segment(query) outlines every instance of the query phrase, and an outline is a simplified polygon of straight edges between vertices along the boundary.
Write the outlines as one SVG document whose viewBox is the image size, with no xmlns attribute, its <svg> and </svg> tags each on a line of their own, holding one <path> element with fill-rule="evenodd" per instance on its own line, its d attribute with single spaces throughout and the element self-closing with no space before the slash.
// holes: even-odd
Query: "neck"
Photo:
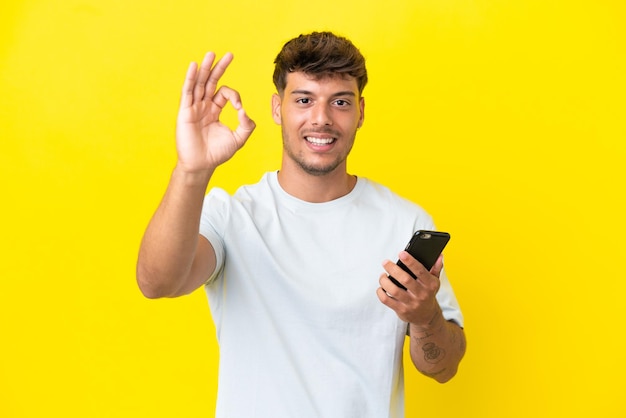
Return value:
<svg viewBox="0 0 626 418">
<path fill-rule="evenodd" d="M 357 181 L 356 176 L 351 175 L 346 172 L 346 167 L 336 169 L 333 172 L 318 176 L 309 174 L 301 170 L 291 170 L 284 165 L 278 173 L 278 180 L 281 187 L 289 194 L 301 200 L 312 203 L 322 203 L 337 199 L 350 193 L 355 186 Z"/>
</svg>

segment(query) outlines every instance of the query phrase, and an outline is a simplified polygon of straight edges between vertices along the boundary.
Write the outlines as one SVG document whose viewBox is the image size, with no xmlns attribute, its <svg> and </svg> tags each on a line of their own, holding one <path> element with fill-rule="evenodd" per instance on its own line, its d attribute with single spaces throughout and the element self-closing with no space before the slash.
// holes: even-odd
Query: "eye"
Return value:
<svg viewBox="0 0 626 418">
<path fill-rule="evenodd" d="M 348 106 L 351 104 L 347 100 L 339 99 L 335 101 L 335 103 L 336 105 L 342 107 Z"/>
<path fill-rule="evenodd" d="M 311 102 L 312 101 L 308 98 L 299 98 L 301 99 L 297 99 L 296 102 L 302 104 L 310 104 Z"/>
</svg>

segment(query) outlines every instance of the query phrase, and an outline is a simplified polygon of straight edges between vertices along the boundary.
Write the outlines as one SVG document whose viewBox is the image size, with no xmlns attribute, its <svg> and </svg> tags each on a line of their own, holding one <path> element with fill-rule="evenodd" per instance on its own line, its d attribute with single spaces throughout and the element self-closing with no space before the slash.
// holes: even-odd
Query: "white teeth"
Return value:
<svg viewBox="0 0 626 418">
<path fill-rule="evenodd" d="M 309 142 L 310 142 L 316 145 L 323 145 L 330 144 L 332 141 L 333 143 L 334 138 L 325 138 L 309 137 L 304 138 Z"/>
</svg>

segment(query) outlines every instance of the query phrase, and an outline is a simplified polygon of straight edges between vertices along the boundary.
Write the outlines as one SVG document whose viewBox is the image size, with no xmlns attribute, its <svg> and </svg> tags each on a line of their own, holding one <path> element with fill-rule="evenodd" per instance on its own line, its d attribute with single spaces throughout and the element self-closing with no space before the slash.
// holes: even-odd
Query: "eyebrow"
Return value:
<svg viewBox="0 0 626 418">
<path fill-rule="evenodd" d="M 340 91 L 335 93 L 331 95 L 331 97 L 335 97 L 346 96 L 356 97 L 356 93 L 352 91 L 348 90 L 346 91 Z M 314 95 L 314 93 L 310 91 L 302 89 L 303 90 L 295 90 L 290 93 L 292 95 Z"/>
</svg>

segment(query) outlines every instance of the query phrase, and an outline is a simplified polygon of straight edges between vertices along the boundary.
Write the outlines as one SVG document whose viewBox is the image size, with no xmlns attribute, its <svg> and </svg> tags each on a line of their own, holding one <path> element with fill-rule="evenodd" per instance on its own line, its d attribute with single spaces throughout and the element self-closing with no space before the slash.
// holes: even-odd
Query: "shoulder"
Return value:
<svg viewBox="0 0 626 418">
<path fill-rule="evenodd" d="M 360 181 L 364 183 L 364 195 L 369 199 L 377 199 L 381 201 L 399 206 L 399 208 L 405 208 L 412 211 L 416 211 L 425 212 L 425 210 L 418 204 L 400 195 L 387 186 L 367 178 L 360 178 Z"/>
<path fill-rule="evenodd" d="M 203 215 L 209 217 L 219 219 L 223 222 L 227 221 L 238 214 L 244 216 L 266 212 L 276 205 L 276 199 L 272 184 L 272 172 L 265 173 L 257 183 L 241 186 L 232 194 L 219 187 L 212 187 L 204 199 L 203 208 Z"/>
<path fill-rule="evenodd" d="M 368 206 L 376 207 L 387 216 L 391 216 L 395 218 L 403 224 L 408 223 L 414 225 L 414 229 L 425 229 L 434 228 L 434 223 L 430 214 L 419 204 L 402 196 L 395 192 L 390 188 L 375 181 L 365 178 L 360 178 L 360 181 L 364 183 L 362 197 L 366 201 Z"/>
<path fill-rule="evenodd" d="M 276 172 L 265 172 L 262 176 L 258 182 L 256 183 L 244 185 L 238 188 L 233 197 L 238 200 L 244 200 L 252 198 L 261 198 L 266 195 L 272 192 L 273 185 L 276 180 Z"/>
<path fill-rule="evenodd" d="M 253 198 L 257 198 L 266 194 L 270 191 L 271 176 L 275 173 L 269 172 L 264 174 L 258 182 L 253 184 L 242 185 L 232 194 L 220 187 L 212 187 L 206 196 L 205 200 L 227 202 L 231 203 L 235 201 L 242 201 L 249 200 Z"/>
</svg>

